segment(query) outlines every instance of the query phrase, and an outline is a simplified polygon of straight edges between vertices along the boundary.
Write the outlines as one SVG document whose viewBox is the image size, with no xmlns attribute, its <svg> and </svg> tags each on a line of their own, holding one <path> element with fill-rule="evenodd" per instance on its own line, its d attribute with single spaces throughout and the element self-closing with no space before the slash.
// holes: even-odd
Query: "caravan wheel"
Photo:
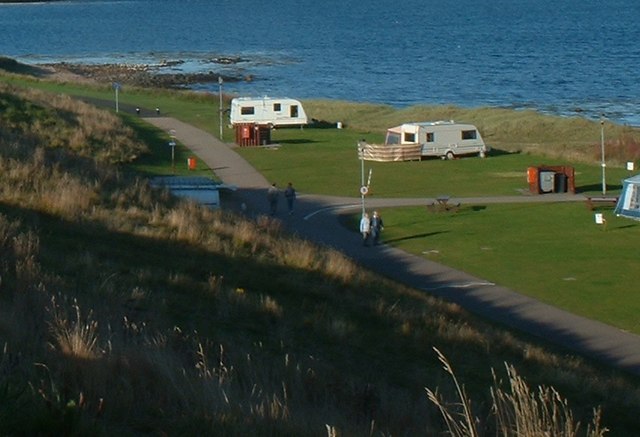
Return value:
<svg viewBox="0 0 640 437">
<path fill-rule="evenodd" d="M 448 160 L 453 160 L 455 157 L 454 153 L 452 151 L 448 151 L 445 156 L 446 156 L 447 161 Z"/>
</svg>

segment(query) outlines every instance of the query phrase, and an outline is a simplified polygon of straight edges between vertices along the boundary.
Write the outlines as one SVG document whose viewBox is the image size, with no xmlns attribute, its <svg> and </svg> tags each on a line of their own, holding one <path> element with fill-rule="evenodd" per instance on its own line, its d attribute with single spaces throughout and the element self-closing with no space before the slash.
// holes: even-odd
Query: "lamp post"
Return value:
<svg viewBox="0 0 640 437">
<path fill-rule="evenodd" d="M 223 139 L 223 125 L 222 121 L 223 117 L 223 106 L 222 101 L 223 103 L 222 94 L 222 88 L 223 80 L 221 76 L 218 77 L 219 91 L 219 135 L 221 142 Z"/>
<path fill-rule="evenodd" d="M 604 114 L 601 114 L 600 125 L 601 123 L 601 156 L 602 178 L 602 194 L 606 196 L 606 183 L 605 172 L 606 166 L 605 157 L 604 134 Z"/>
<path fill-rule="evenodd" d="M 170 140 L 168 144 L 171 149 L 172 173 L 175 174 L 175 154 L 176 140 L 175 142 L 176 134 L 175 129 L 171 129 L 170 132 Z"/>
<path fill-rule="evenodd" d="M 114 82 L 112 86 L 115 91 L 115 109 L 117 114 L 119 111 L 119 102 L 118 97 L 119 91 L 121 87 L 120 83 L 116 82 Z"/>
</svg>

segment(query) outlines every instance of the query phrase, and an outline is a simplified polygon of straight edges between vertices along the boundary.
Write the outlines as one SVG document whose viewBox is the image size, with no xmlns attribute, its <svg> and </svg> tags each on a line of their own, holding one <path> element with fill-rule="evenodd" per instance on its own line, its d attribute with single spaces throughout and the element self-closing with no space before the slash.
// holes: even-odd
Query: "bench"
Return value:
<svg viewBox="0 0 640 437">
<path fill-rule="evenodd" d="M 427 204 L 427 209 L 432 212 L 437 211 L 457 211 L 461 203 L 456 203 L 454 204 L 450 203 L 450 196 L 441 195 L 436 198 L 435 201 L 428 205 Z"/>
<path fill-rule="evenodd" d="M 600 206 L 608 206 L 615 207 L 618 201 L 619 197 L 615 196 L 595 196 L 591 197 L 587 197 L 586 200 L 587 206 L 590 210 L 594 210 Z"/>
</svg>

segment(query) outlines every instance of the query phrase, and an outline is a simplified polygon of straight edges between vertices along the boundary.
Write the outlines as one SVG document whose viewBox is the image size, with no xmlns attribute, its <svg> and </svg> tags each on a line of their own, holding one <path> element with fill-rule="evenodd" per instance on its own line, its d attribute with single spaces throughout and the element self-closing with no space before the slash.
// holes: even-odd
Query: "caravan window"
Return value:
<svg viewBox="0 0 640 437">
<path fill-rule="evenodd" d="M 427 132 L 426 137 L 426 142 L 433 142 L 435 141 L 434 134 L 433 132 Z"/>
<path fill-rule="evenodd" d="M 254 115 L 255 113 L 255 108 L 252 106 L 248 106 L 244 107 L 241 107 L 241 114 L 244 115 Z"/>
<path fill-rule="evenodd" d="M 275 103 L 274 102 L 273 107 L 274 112 L 280 112 L 281 110 L 281 103 Z"/>
<path fill-rule="evenodd" d="M 463 130 L 462 133 L 462 140 L 466 140 L 477 139 L 477 131 L 475 130 Z"/>
<path fill-rule="evenodd" d="M 404 142 L 407 143 L 415 143 L 415 135 L 414 133 L 406 132 L 404 134 Z"/>
<path fill-rule="evenodd" d="M 388 132 L 387 135 L 386 139 L 385 144 L 390 145 L 399 144 L 400 142 L 400 136 L 398 133 L 392 132 Z"/>
<path fill-rule="evenodd" d="M 290 117 L 295 118 L 296 118 L 299 116 L 298 107 L 297 105 L 292 105 L 290 108 Z"/>
</svg>

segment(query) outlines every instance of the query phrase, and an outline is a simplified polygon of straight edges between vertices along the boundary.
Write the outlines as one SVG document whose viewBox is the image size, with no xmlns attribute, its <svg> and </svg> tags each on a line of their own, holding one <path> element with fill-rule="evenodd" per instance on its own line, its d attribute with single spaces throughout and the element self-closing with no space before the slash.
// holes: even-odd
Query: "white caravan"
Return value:
<svg viewBox="0 0 640 437">
<path fill-rule="evenodd" d="M 478 130 L 474 125 L 466 124 L 459 124 L 452 121 L 437 121 L 433 122 L 426 122 L 406 123 L 387 130 L 385 145 L 421 145 L 421 157 L 428 157 L 432 156 L 452 159 L 460 155 L 477 154 L 484 158 L 487 148 Z"/>
<path fill-rule="evenodd" d="M 251 123 L 259 125 L 280 126 L 288 126 L 303 125 L 307 124 L 307 116 L 301 104 L 298 100 L 287 98 L 276 98 L 264 97 L 260 98 L 241 97 L 232 99 L 231 104 L 230 121 L 232 125 L 244 123 Z"/>
</svg>

